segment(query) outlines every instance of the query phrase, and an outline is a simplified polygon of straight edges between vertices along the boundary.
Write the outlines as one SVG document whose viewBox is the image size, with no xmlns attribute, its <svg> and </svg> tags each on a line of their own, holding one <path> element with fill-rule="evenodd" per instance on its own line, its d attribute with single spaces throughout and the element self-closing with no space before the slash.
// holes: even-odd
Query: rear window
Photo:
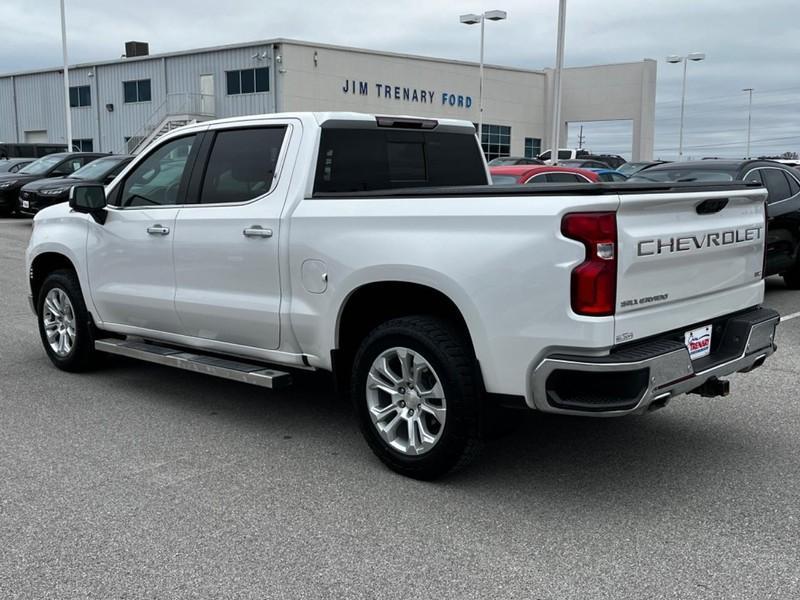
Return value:
<svg viewBox="0 0 800 600">
<path fill-rule="evenodd" d="M 367 191 L 407 187 L 438 186 L 487 185 L 485 168 L 480 149 L 473 135 L 447 132 L 376 129 L 347 129 L 327 128 L 322 130 L 314 190 L 321 193 Z"/>
</svg>

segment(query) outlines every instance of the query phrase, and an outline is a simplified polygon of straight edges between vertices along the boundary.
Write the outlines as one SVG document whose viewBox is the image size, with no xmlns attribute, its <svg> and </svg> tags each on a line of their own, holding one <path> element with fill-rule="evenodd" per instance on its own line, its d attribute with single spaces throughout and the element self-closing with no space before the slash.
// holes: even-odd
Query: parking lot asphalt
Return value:
<svg viewBox="0 0 800 600">
<path fill-rule="evenodd" d="M 23 254 L 30 232 L 29 220 L 0 221 L 0 598 L 536 598 L 541 600 L 647 598 L 797 598 L 800 594 L 800 406 L 798 395 L 800 317 L 781 323 L 777 354 L 753 374 L 732 376 L 732 394 L 725 398 L 682 397 L 649 416 L 615 419 L 552 418 L 523 413 L 512 433 L 490 442 L 475 465 L 436 484 L 408 480 L 385 469 L 363 443 L 347 405 L 331 394 L 324 378 L 310 377 L 281 393 L 125 359 L 110 359 L 102 370 L 80 376 L 59 372 L 47 361 L 27 304 Z M 786 315 L 800 311 L 800 292 L 786 290 L 780 280 L 769 280 L 766 304 Z"/>
</svg>

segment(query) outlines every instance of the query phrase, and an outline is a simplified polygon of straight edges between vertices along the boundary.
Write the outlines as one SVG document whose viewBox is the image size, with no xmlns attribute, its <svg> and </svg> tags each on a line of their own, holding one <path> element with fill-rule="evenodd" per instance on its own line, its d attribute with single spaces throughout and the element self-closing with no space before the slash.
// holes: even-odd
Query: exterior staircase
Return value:
<svg viewBox="0 0 800 600">
<path fill-rule="evenodd" d="M 168 94 L 164 101 L 155 109 L 141 129 L 135 134 L 127 139 L 123 153 L 135 155 L 160 137 L 177 128 L 190 124 L 215 118 L 214 97 L 202 94 Z"/>
</svg>

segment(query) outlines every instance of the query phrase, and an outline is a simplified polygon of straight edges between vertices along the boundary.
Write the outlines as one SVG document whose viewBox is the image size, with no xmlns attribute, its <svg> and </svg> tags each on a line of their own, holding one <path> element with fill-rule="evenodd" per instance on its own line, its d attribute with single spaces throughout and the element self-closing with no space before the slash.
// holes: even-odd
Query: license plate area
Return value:
<svg viewBox="0 0 800 600">
<path fill-rule="evenodd" d="M 684 341 L 692 361 L 708 356 L 711 350 L 712 332 L 713 327 L 710 323 L 701 327 L 686 331 L 684 335 Z"/>
</svg>

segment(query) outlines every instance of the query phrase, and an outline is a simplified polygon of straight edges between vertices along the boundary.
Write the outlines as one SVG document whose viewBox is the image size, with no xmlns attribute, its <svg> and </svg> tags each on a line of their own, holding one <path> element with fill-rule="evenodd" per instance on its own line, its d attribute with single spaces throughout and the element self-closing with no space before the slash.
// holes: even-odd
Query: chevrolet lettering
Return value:
<svg viewBox="0 0 800 600">
<path fill-rule="evenodd" d="M 701 236 L 690 236 L 643 240 L 638 242 L 637 249 L 638 256 L 649 256 L 679 252 L 683 252 L 705 248 L 724 246 L 760 240 L 762 236 L 762 226 L 708 233 Z"/>
</svg>

